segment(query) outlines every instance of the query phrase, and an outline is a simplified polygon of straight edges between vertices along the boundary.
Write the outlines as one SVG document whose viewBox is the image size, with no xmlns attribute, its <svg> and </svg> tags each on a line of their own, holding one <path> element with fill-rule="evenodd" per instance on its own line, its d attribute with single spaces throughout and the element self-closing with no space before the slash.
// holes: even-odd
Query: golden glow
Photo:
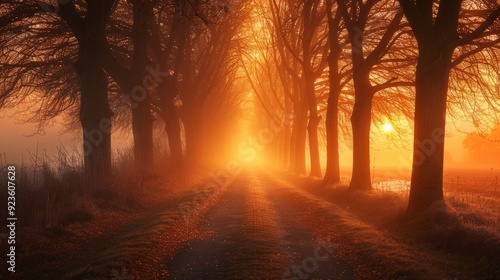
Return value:
<svg viewBox="0 0 500 280">
<path fill-rule="evenodd" d="M 388 133 L 390 133 L 394 131 L 394 129 L 392 125 L 393 124 L 387 123 L 385 123 L 382 127 L 383 132 Z"/>
</svg>

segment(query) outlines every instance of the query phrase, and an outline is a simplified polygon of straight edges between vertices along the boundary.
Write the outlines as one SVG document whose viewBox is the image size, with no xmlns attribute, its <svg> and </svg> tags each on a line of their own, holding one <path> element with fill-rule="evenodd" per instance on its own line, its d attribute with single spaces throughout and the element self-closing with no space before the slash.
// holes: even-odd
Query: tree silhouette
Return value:
<svg viewBox="0 0 500 280">
<path fill-rule="evenodd" d="M 218 158 L 226 147 L 220 139 L 231 135 L 231 128 L 237 118 L 238 109 L 244 95 L 237 90 L 237 71 L 240 60 L 239 56 L 240 40 L 238 33 L 244 21 L 246 13 L 245 4 L 236 4 L 229 6 L 227 15 L 224 9 L 207 3 L 198 7 L 194 7 L 185 12 L 193 14 L 188 19 L 195 15 L 203 23 L 186 23 L 182 36 L 185 44 L 182 51 L 176 55 L 180 55 L 179 66 L 179 99 L 182 103 L 180 112 L 185 134 L 186 157 L 190 164 L 204 163 L 212 158 Z M 209 15 L 204 18 L 200 15 Z"/>
<path fill-rule="evenodd" d="M 493 127 L 490 133 L 485 135 L 481 135 L 476 132 L 467 134 L 467 135 L 463 141 L 463 146 L 467 151 L 467 158 L 470 162 L 481 166 L 488 165 L 494 165 L 498 166 L 500 163 L 500 125 L 498 124 Z"/>
<path fill-rule="evenodd" d="M 351 77 L 349 69 L 341 69 L 340 65 L 343 48 L 344 43 L 341 43 L 342 30 L 341 21 L 341 15 L 339 9 L 335 8 L 335 14 L 333 10 L 332 0 L 326 0 L 328 23 L 328 31 L 330 52 L 328 62 L 328 71 L 329 89 L 327 105 L 326 122 L 326 137 L 327 155 L 326 170 L 323 182 L 327 184 L 340 183 L 339 132 L 339 101 L 342 90 Z"/>
<path fill-rule="evenodd" d="M 52 103 L 42 109 L 52 108 L 52 111 L 42 112 L 45 117 L 50 118 L 72 105 L 74 102 L 65 103 L 75 91 L 74 88 L 67 93 L 60 90 L 71 86 L 71 79 L 65 71 L 69 68 L 56 68 L 60 65 L 72 66 L 78 79 L 80 97 L 79 118 L 83 131 L 84 159 L 84 169 L 87 179 L 100 175 L 106 176 L 110 173 L 111 165 L 111 118 L 113 114 L 108 103 L 108 80 L 103 68 L 103 47 L 105 43 L 105 29 L 108 20 L 116 3 L 114 0 L 103 1 L 87 0 L 79 7 L 80 13 L 76 10 L 74 1 L 61 2 L 58 6 L 52 6 L 34 1 L 5 3 L 2 8 L 7 12 L 2 23 L 4 27 L 10 26 L 17 28 L 25 22 L 29 24 L 33 23 L 37 30 L 36 34 L 26 34 L 21 36 L 44 38 L 44 44 L 48 45 L 38 57 L 49 58 L 50 63 L 34 59 L 33 53 L 26 52 L 30 49 L 36 49 L 36 45 L 24 45 L 19 41 L 14 41 L 13 49 L 10 53 L 12 60 L 6 60 L 4 71 L 12 71 L 3 76 L 9 83 L 2 95 L 4 100 L 17 93 L 20 99 L 25 98 L 36 89 L 44 89 L 47 93 L 52 89 L 57 88 L 60 95 L 56 98 L 48 98 Z M 32 75 L 31 86 L 27 85 L 25 81 L 21 81 L 23 71 L 32 71 L 42 65 L 61 72 L 59 77 L 53 77 L 52 82 L 46 85 L 41 84 L 44 79 L 36 80 L 37 75 Z M 50 59 L 50 52 L 56 53 L 59 48 L 50 48 L 50 35 L 55 35 L 62 43 L 59 47 L 64 55 L 56 55 L 59 59 Z M 48 29 L 38 28 L 37 24 L 56 28 Z M 22 45 L 21 49 L 25 52 L 17 53 L 17 44 Z M 13 91 L 20 87 L 24 95 Z M 67 24 L 67 28 L 61 28 L 62 21 Z M 70 51 L 76 49 L 76 55 L 72 56 Z M 68 37 L 68 31 L 75 40 Z"/>
<path fill-rule="evenodd" d="M 493 24 L 500 14 L 500 8 L 498 4 L 485 4 L 490 13 L 481 12 L 475 16 L 478 20 L 466 29 L 459 29 L 460 18 L 464 18 L 462 1 L 442 0 L 438 5 L 434 5 L 434 1 L 419 1 L 399 0 L 403 8 L 418 43 L 419 52 L 415 83 L 416 95 L 413 168 L 408 212 L 417 212 L 437 201 L 443 200 L 443 178 L 444 136 L 446 119 L 447 97 L 450 72 L 453 65 L 453 56 L 457 47 L 468 44 L 488 34 L 487 30 Z M 470 31 L 471 27 L 476 29 Z"/>
<path fill-rule="evenodd" d="M 276 36 L 277 48 L 279 50 L 282 64 L 288 73 L 296 83 L 292 89 L 293 95 L 294 117 L 291 143 L 291 168 L 297 173 L 305 173 L 305 150 L 306 128 L 309 142 L 311 169 L 310 176 L 321 176 L 320 159 L 318 136 L 318 128 L 321 118 L 318 112 L 316 85 L 318 79 L 326 68 L 328 59 L 328 39 L 325 6 L 318 1 L 307 1 L 299 4 L 273 1 L 270 4 Z"/>
<path fill-rule="evenodd" d="M 396 78 L 390 78 L 382 82 L 378 81 L 372 81 L 374 66 L 381 62 L 382 58 L 388 53 L 398 37 L 405 32 L 399 27 L 403 14 L 399 12 L 386 1 L 370 0 L 364 2 L 352 0 L 349 11 L 346 1 L 338 0 L 337 4 L 349 34 L 353 69 L 353 79 L 355 95 L 355 102 L 351 118 L 353 145 L 353 168 L 351 181 L 349 187 L 354 189 L 371 190 L 370 151 L 370 127 L 372 119 L 372 104 L 374 96 L 377 92 L 391 87 L 405 85 L 405 81 L 401 82 Z M 367 26 L 380 31 L 380 26 L 384 26 L 384 32 L 377 37 L 376 30 L 372 40 L 366 40 Z M 397 64 L 406 62 L 399 60 L 392 60 Z"/>
</svg>

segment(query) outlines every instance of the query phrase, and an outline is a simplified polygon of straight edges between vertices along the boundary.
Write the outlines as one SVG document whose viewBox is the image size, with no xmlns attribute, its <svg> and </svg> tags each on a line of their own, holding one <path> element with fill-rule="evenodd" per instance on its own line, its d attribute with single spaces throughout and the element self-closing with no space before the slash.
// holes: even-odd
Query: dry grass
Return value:
<svg viewBox="0 0 500 280">
<path fill-rule="evenodd" d="M 304 178 L 298 179 L 288 177 L 284 185 L 288 185 L 290 181 L 299 188 L 286 188 L 297 196 L 297 203 L 302 204 L 303 200 L 307 202 L 302 209 L 304 217 L 298 221 L 303 226 L 311 229 L 314 233 L 322 238 L 339 244 L 338 253 L 350 263 L 355 271 L 355 279 L 452 279 L 461 273 L 452 271 L 458 264 L 431 254 L 426 249 L 407 242 L 403 242 L 391 234 L 388 230 L 377 227 L 368 218 L 372 215 L 367 215 L 370 201 L 370 194 L 358 193 L 350 193 L 346 188 L 339 187 L 334 189 L 329 186 L 322 186 L 320 181 L 314 181 Z M 323 197 L 328 194 L 328 198 Z"/>
<path fill-rule="evenodd" d="M 406 207 L 408 200 L 408 193 L 404 191 L 397 192 L 377 189 L 367 193 L 349 190 L 346 186 L 324 186 L 321 181 L 295 177 L 290 179 L 298 183 L 300 188 L 338 206 L 355 217 L 360 222 L 373 228 L 364 238 L 368 238 L 370 234 L 383 233 L 401 244 L 407 244 L 421 248 L 441 258 L 448 258 L 452 262 L 465 263 L 456 269 L 462 270 L 462 277 L 469 277 L 483 279 L 497 279 L 500 275 L 500 195 L 497 183 L 497 176 L 492 172 L 460 171 L 460 177 L 457 181 L 454 171 L 449 171 L 445 177 L 445 203 L 437 203 L 423 213 L 409 218 L 406 214 Z M 384 250 L 380 249 L 364 250 L 367 261 L 377 259 Z M 373 240 L 367 240 L 366 248 L 378 248 Z M 353 230 L 352 235 L 360 235 Z M 351 227 L 346 222 L 344 226 Z"/>
<path fill-rule="evenodd" d="M 174 199 L 180 197 L 191 200 L 193 196 L 191 187 L 200 179 L 192 174 L 198 174 L 198 170 L 188 170 L 180 171 L 169 166 L 165 161 L 169 158 L 164 155 L 165 162 L 155 162 L 150 168 L 138 168 L 134 163 L 130 152 L 124 151 L 116 154 L 113 164 L 113 172 L 108 178 L 96 178 L 93 185 L 84 185 L 84 179 L 81 168 L 77 165 L 70 165 L 60 158 L 44 161 L 35 159 L 32 163 L 37 163 L 27 166 L 21 165 L 17 166 L 17 213 L 20 226 L 17 231 L 20 240 L 28 240 L 19 245 L 19 272 L 16 279 L 45 279 L 39 275 L 48 275 L 55 272 L 59 267 L 80 259 L 89 246 L 96 246 L 100 250 L 106 246 L 102 253 L 103 263 L 95 268 L 108 276 L 112 268 L 120 269 L 127 262 L 123 262 L 123 256 L 137 255 L 141 244 L 121 243 L 122 239 L 112 242 L 113 233 L 118 229 L 135 221 L 142 223 L 140 218 L 157 212 L 170 202 L 172 215 L 180 216 L 177 206 L 181 202 Z M 162 219 L 162 223 L 175 225 L 174 219 Z M 146 229 L 152 229 L 147 223 L 159 223 L 150 219 L 145 219 Z M 85 255 L 92 264 L 94 257 L 91 252 Z M 7 165 L 0 159 L 0 167 Z M 142 225 L 138 224 L 134 232 L 139 230 Z M 0 264 L 0 268 L 4 268 L 5 264 Z M 153 249 L 156 244 L 149 244 Z M 62 279 L 57 277 L 48 279 Z"/>
<path fill-rule="evenodd" d="M 106 177 L 95 178 L 92 185 L 84 184 L 85 179 L 78 159 L 67 160 L 70 156 L 62 151 L 57 157 L 50 159 L 37 153 L 30 153 L 30 165 L 24 163 L 16 166 L 16 184 L 17 218 L 23 225 L 23 229 L 40 230 L 46 228 L 68 225 L 79 222 L 87 222 L 108 211 L 129 212 L 140 211 L 161 203 L 166 195 L 164 185 L 175 185 L 183 180 L 181 174 L 164 162 L 158 162 L 147 168 L 137 168 L 133 161 L 130 151 L 116 152 L 113 164 L 113 173 Z M 0 160 L 0 170 L 6 170 L 7 163 L 4 155 Z M 1 171 L 0 180 L 5 181 L 5 173 Z M 0 199 L 6 200 L 5 196 Z"/>
</svg>

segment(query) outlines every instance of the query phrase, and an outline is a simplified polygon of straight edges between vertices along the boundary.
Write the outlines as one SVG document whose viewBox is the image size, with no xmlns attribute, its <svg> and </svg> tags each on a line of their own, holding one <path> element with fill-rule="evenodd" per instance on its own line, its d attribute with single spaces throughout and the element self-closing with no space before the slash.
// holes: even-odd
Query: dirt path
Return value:
<svg viewBox="0 0 500 280">
<path fill-rule="evenodd" d="M 352 279 L 352 269 L 341 259 L 335 253 L 335 245 L 313 235 L 310 231 L 296 225 L 296 219 L 300 214 L 294 205 L 283 199 L 282 195 L 275 182 L 269 178 L 263 178 L 254 172 L 248 172 L 240 175 L 234 182 L 219 203 L 208 212 L 200 225 L 200 230 L 213 232 L 213 238 L 202 240 L 191 241 L 167 261 L 167 269 L 171 272 L 169 279 Z"/>
</svg>

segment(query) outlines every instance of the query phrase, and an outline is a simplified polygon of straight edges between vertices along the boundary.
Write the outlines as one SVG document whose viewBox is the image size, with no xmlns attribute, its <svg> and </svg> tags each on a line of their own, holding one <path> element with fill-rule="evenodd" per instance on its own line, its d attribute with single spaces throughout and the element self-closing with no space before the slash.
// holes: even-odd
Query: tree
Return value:
<svg viewBox="0 0 500 280">
<path fill-rule="evenodd" d="M 153 54 L 159 64 L 159 68 L 169 72 L 169 76 L 161 82 L 157 91 L 157 98 L 153 98 L 155 112 L 163 119 L 168 139 L 170 154 L 170 162 L 172 166 L 178 167 L 182 167 L 184 163 L 183 152 L 183 146 L 180 119 L 178 107 L 176 103 L 179 97 L 179 79 L 180 71 L 184 58 L 185 46 L 187 38 L 191 35 L 189 28 L 191 22 L 197 19 L 188 17 L 187 12 L 189 6 L 187 2 L 183 1 L 175 1 L 158 5 L 150 22 L 149 27 L 151 31 L 150 46 Z"/>
<path fill-rule="evenodd" d="M 292 88 L 293 95 L 294 117 L 291 142 L 291 169 L 295 172 L 300 174 L 305 173 L 305 157 L 306 131 L 308 135 L 311 167 L 310 175 L 320 177 L 321 173 L 318 134 L 318 126 L 322 117 L 318 114 L 316 87 L 316 82 L 323 72 L 327 65 L 328 55 L 328 35 L 326 28 L 325 6 L 319 1 L 311 0 L 298 3 L 272 0 L 270 3 L 273 25 L 275 32 L 277 48 L 280 54 L 281 64 L 295 82 Z"/>
<path fill-rule="evenodd" d="M 494 23 L 500 14 L 500 8 L 498 4 L 488 3 L 481 5 L 476 1 L 468 2 L 472 9 L 478 11 L 474 16 L 475 21 L 466 28 L 459 29 L 460 18 L 463 18 L 463 0 L 441 0 L 437 6 L 432 0 L 414 2 L 409 0 L 399 0 L 417 41 L 419 51 L 415 83 L 416 93 L 413 166 L 408 211 L 410 213 L 418 212 L 437 201 L 443 201 L 443 172 L 444 150 L 444 134 L 445 130 L 448 86 L 455 51 L 458 47 L 466 45 L 478 39 L 482 39 L 490 42 L 495 41 L 487 37 L 495 33 L 488 32 L 488 28 Z M 471 27 L 476 29 L 470 31 Z"/>
<path fill-rule="evenodd" d="M 289 88 L 291 80 L 284 69 L 280 67 L 279 54 L 275 44 L 276 40 L 271 36 L 274 32 L 270 19 L 262 15 L 262 11 L 268 11 L 265 2 L 252 8 L 252 23 L 245 32 L 251 34 L 244 38 L 246 43 L 241 52 L 241 64 L 253 93 L 255 100 L 250 104 L 252 109 L 248 115 L 257 121 L 252 122 L 251 135 L 241 146 L 241 152 L 245 152 L 245 144 L 260 140 L 259 147 L 263 149 L 265 144 L 269 160 L 273 160 L 279 167 L 287 168 L 289 163 L 290 143 L 290 123 L 287 119 L 291 111 L 290 105 L 292 96 Z"/>
<path fill-rule="evenodd" d="M 82 127 L 82 132 L 84 148 L 84 170 L 87 178 L 94 178 L 97 174 L 106 176 L 110 173 L 111 165 L 111 118 L 113 114 L 108 103 L 108 80 L 103 68 L 103 54 L 102 49 L 105 42 L 105 28 L 115 5 L 115 0 L 98 1 L 94 0 L 87 0 L 77 9 L 73 1 L 61 2 L 57 7 L 33 1 L 5 3 L 2 8 L 6 13 L 2 27 L 22 28 L 23 22 L 28 24 L 27 29 L 33 28 L 36 33 L 20 35 L 32 39 L 43 38 L 45 44 L 49 45 L 38 56 L 42 58 L 46 57 L 55 64 L 45 63 L 53 74 L 54 68 L 61 72 L 64 68 L 59 65 L 72 66 L 78 78 L 77 83 L 80 87 L 79 96 L 79 120 Z M 10 46 L 15 49 L 10 50 L 3 65 L 6 71 L 4 77 L 9 83 L 2 95 L 2 99 L 17 98 L 18 102 L 39 88 L 46 90 L 59 89 L 58 95 L 54 98 L 46 98 L 54 103 L 41 107 L 53 109 L 43 114 L 48 118 L 52 117 L 75 102 L 67 104 L 63 101 L 71 100 L 71 93 L 75 93 L 74 89 L 67 92 L 60 91 L 66 87 L 72 87 L 65 79 L 70 78 L 67 73 L 52 78 L 50 83 L 46 85 L 40 84 L 44 79 L 39 81 L 33 78 L 38 75 L 29 75 L 30 84 L 24 83 L 19 76 L 24 71 L 29 72 L 36 68 L 41 68 L 44 63 L 33 59 L 33 52 L 29 52 L 30 49 L 38 49 L 36 45 L 19 44 L 20 46 Z M 55 47 L 48 39 L 52 36 L 62 44 Z M 41 30 L 38 26 L 57 27 L 47 31 Z M 61 54 L 51 58 L 50 53 L 57 53 L 58 49 Z M 67 28 L 61 28 L 61 20 L 67 24 Z M 68 39 L 68 30 L 76 41 Z M 72 49 L 76 49 L 76 55 L 70 55 Z M 20 89 L 20 93 L 13 90 Z"/>
<path fill-rule="evenodd" d="M 151 94 L 158 85 L 161 73 L 154 67 L 150 65 L 151 58 L 148 56 L 149 36 L 148 24 L 150 16 L 157 1 L 132 0 L 125 3 L 117 2 L 116 13 L 109 20 L 109 28 L 106 32 L 105 41 L 102 45 L 101 51 L 103 58 L 103 67 L 106 72 L 119 87 L 120 94 L 120 100 L 113 100 L 115 107 L 127 108 L 123 113 L 132 115 L 131 121 L 132 127 L 134 159 L 138 167 L 146 168 L 152 163 L 153 147 L 153 118 L 151 110 Z M 67 24 L 75 24 L 73 21 Z"/>
<path fill-rule="evenodd" d="M 103 1 L 97 0 L 87 0 L 87 14 L 83 19 L 79 17 L 72 3 L 61 5 L 61 16 L 66 22 L 80 21 L 79 30 L 75 29 L 73 31 L 79 43 L 79 47 L 78 58 L 74 65 L 79 78 L 81 90 L 80 119 L 83 130 L 85 175 L 93 177 L 97 174 L 101 174 L 106 176 L 111 173 L 111 117 L 113 114 L 109 106 L 108 95 L 108 80 L 103 68 L 103 55 L 102 48 L 105 42 L 105 29 L 106 25 L 116 1 L 112 0 Z"/>
<path fill-rule="evenodd" d="M 203 163 L 214 158 L 219 159 L 221 154 L 228 148 L 221 140 L 222 136 L 230 136 L 244 93 L 237 90 L 237 76 L 240 59 L 239 54 L 241 37 L 238 33 L 244 21 L 246 13 L 245 4 L 236 4 L 229 6 L 214 6 L 209 2 L 197 7 L 190 6 L 186 11 L 188 21 L 194 17 L 202 23 L 186 23 L 182 36 L 185 40 L 179 63 L 179 91 L 180 113 L 185 135 L 186 153 L 187 161 L 191 164 L 198 164 Z M 188 1 L 185 5 L 190 5 Z"/>
<path fill-rule="evenodd" d="M 407 81 L 398 81 L 398 77 L 389 78 L 382 82 L 372 80 L 374 66 L 378 64 L 394 45 L 396 41 L 404 32 L 400 25 L 403 14 L 398 11 L 386 1 L 372 0 L 364 1 L 352 1 L 348 10 L 346 0 L 338 0 L 337 4 L 347 29 L 350 41 L 353 72 L 353 79 L 355 94 L 355 102 L 351 118 L 353 149 L 353 167 L 350 188 L 364 190 L 372 189 L 370 170 L 370 129 L 372 118 L 372 105 L 374 96 L 378 92 L 391 87 L 407 85 Z M 407 64 L 407 62 L 400 59 L 389 60 L 389 64 Z M 368 27 L 374 30 L 371 34 L 367 32 Z M 396 69 L 401 68 L 405 66 L 390 66 Z M 367 40 L 367 35 L 372 35 L 372 39 Z"/>
<path fill-rule="evenodd" d="M 131 77 L 135 85 L 143 85 L 144 91 L 140 93 L 140 99 L 134 100 L 137 105 L 132 107 L 132 127 L 134 139 L 134 156 L 137 163 L 146 167 L 152 164 L 153 152 L 153 118 L 151 110 L 151 96 L 149 92 L 152 89 L 144 88 L 144 80 L 147 79 L 147 72 L 149 59 L 148 54 L 149 17 L 153 13 L 153 9 L 158 1 L 136 0 L 131 0 L 128 2 L 132 4 L 133 14 L 132 32 L 131 37 L 134 49 L 133 54 L 133 62 L 131 70 Z M 152 88 L 157 87 L 159 81 L 149 78 L 154 81 L 149 81 Z M 132 96 L 137 87 L 133 87 L 129 92 Z"/>
<path fill-rule="evenodd" d="M 326 171 L 323 180 L 324 184 L 331 184 L 340 183 L 339 140 L 340 135 L 339 126 L 339 112 L 340 108 L 339 101 L 342 90 L 351 77 L 349 69 L 341 68 L 341 59 L 343 43 L 341 43 L 341 35 L 342 31 L 341 24 L 341 15 L 338 9 L 333 10 L 332 0 L 326 0 L 328 23 L 329 47 L 330 51 L 328 61 L 328 71 L 329 91 L 327 104 L 326 121 L 326 136 L 327 156 Z"/>
<path fill-rule="evenodd" d="M 321 118 L 318 114 L 317 103 L 317 99 L 315 85 L 317 78 L 321 75 L 327 64 L 328 54 L 327 56 L 328 48 L 326 44 L 328 37 L 328 33 L 321 30 L 325 26 L 321 24 L 325 15 L 325 7 L 320 4 L 319 1 L 310 0 L 304 2 L 303 19 L 302 56 L 300 62 L 302 66 L 302 71 L 304 90 L 309 110 L 308 131 L 310 152 L 311 166 L 310 176 L 321 177 L 320 157 L 319 153 L 318 132 L 318 126 Z"/>
<path fill-rule="evenodd" d="M 496 124 L 491 131 L 491 132 L 485 135 L 481 135 L 476 132 L 467 134 L 463 142 L 463 146 L 467 151 L 468 161 L 477 165 L 493 165 L 497 166 L 500 165 L 500 125 Z"/>
</svg>

